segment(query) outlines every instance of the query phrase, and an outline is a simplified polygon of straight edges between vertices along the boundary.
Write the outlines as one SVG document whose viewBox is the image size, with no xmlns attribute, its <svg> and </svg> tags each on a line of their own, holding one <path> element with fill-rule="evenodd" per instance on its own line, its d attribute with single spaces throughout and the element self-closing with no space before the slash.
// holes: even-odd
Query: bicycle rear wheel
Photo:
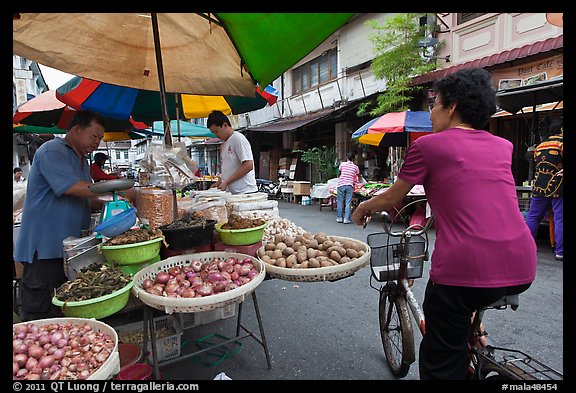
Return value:
<svg viewBox="0 0 576 393">
<path fill-rule="evenodd" d="M 393 375 L 397 377 L 402 378 L 406 376 L 409 370 L 411 365 L 415 360 L 415 352 L 413 332 L 406 300 L 399 294 L 396 283 L 390 282 L 380 291 L 379 308 L 379 317 L 381 337 L 384 351 Z"/>
</svg>

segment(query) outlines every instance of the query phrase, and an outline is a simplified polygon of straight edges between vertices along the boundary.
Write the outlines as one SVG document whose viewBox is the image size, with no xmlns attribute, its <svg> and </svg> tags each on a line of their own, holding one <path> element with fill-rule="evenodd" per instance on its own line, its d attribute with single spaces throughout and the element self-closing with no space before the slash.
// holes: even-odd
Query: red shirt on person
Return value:
<svg viewBox="0 0 576 393">
<path fill-rule="evenodd" d="M 96 182 L 106 180 L 112 180 L 121 178 L 118 175 L 105 173 L 102 169 L 97 163 L 93 163 L 91 166 L 91 176 L 95 183 Z"/>
</svg>

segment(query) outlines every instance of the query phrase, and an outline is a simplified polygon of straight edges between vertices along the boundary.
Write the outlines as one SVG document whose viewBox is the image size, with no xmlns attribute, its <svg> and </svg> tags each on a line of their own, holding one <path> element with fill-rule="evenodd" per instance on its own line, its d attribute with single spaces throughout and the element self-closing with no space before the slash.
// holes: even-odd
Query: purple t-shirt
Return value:
<svg viewBox="0 0 576 393">
<path fill-rule="evenodd" d="M 432 211 L 435 216 L 436 239 L 431 262 L 430 278 L 435 282 L 446 285 L 474 287 L 501 287 L 531 283 L 535 277 L 537 260 L 536 245 L 519 209 L 511 165 L 513 146 L 511 142 L 482 130 L 467 130 L 455 128 L 417 138 L 408 149 L 398 177 L 410 183 L 423 185 Z"/>
</svg>

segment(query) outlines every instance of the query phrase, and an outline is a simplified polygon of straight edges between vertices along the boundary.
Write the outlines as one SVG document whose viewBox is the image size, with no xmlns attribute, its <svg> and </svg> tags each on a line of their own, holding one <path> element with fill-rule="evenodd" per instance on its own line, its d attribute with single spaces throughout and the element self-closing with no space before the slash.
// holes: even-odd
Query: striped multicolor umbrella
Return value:
<svg viewBox="0 0 576 393">
<path fill-rule="evenodd" d="M 13 117 L 13 123 L 31 126 L 48 127 L 55 127 L 62 130 L 67 130 L 70 122 L 76 110 L 57 99 L 55 90 L 49 90 L 35 97 L 18 107 L 16 112 Z M 116 132 L 119 131 L 129 131 L 135 129 L 144 129 L 149 127 L 147 123 L 135 121 L 129 116 L 121 119 L 107 116 L 104 114 L 106 125 L 106 131 Z"/>
<path fill-rule="evenodd" d="M 432 132 L 432 127 L 429 112 L 421 111 L 404 111 L 402 112 L 391 112 L 377 118 L 371 120 L 358 129 L 352 134 L 352 138 L 357 140 L 360 144 L 367 144 L 377 146 L 406 146 L 409 138 L 410 143 L 421 136 Z"/>
<path fill-rule="evenodd" d="M 150 122 L 151 121 L 162 120 L 162 110 L 159 92 L 114 85 L 79 77 L 74 77 L 56 90 L 58 99 L 74 109 L 89 109 L 113 118 L 122 119 L 132 118 L 138 121 Z M 219 110 L 227 115 L 244 113 L 263 108 L 267 105 L 273 105 L 278 100 L 278 91 L 270 85 L 263 90 L 255 86 L 256 93 L 255 97 L 228 96 L 210 96 L 170 93 L 166 94 L 169 118 L 189 119 L 207 117 L 212 110 Z"/>
</svg>

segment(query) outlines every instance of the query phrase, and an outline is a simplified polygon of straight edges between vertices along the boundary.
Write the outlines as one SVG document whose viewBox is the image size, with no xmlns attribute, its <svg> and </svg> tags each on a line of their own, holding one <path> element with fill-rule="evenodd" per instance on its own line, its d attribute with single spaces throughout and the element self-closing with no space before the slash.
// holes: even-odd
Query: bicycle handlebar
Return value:
<svg viewBox="0 0 576 393">
<path fill-rule="evenodd" d="M 407 236 L 418 236 L 426 232 L 430 227 L 434 219 L 433 214 L 429 217 L 425 225 L 423 226 L 419 224 L 412 225 L 402 231 L 396 232 L 392 231 L 392 221 L 389 213 L 385 211 L 382 211 L 381 214 L 384 220 L 383 226 L 385 231 L 388 235 L 396 237 Z M 410 229 L 420 227 L 421 229 L 414 231 Z"/>
<path fill-rule="evenodd" d="M 421 235 L 427 231 L 430 227 L 434 219 L 433 213 L 428 219 L 425 225 L 416 224 L 409 226 L 402 231 L 398 232 L 393 232 L 391 228 L 392 226 L 392 220 L 389 213 L 385 211 L 380 212 L 381 216 L 382 215 L 384 223 L 383 226 L 385 231 L 388 235 L 396 237 L 408 236 L 417 236 Z M 368 213 L 363 219 L 363 228 L 366 228 L 368 223 L 371 221 L 371 213 Z M 419 202 L 426 201 L 426 199 L 421 199 L 409 203 L 402 208 L 398 213 L 402 212 L 403 210 L 412 205 Z M 411 229 L 419 227 L 420 229 L 416 231 L 411 231 Z"/>
</svg>

